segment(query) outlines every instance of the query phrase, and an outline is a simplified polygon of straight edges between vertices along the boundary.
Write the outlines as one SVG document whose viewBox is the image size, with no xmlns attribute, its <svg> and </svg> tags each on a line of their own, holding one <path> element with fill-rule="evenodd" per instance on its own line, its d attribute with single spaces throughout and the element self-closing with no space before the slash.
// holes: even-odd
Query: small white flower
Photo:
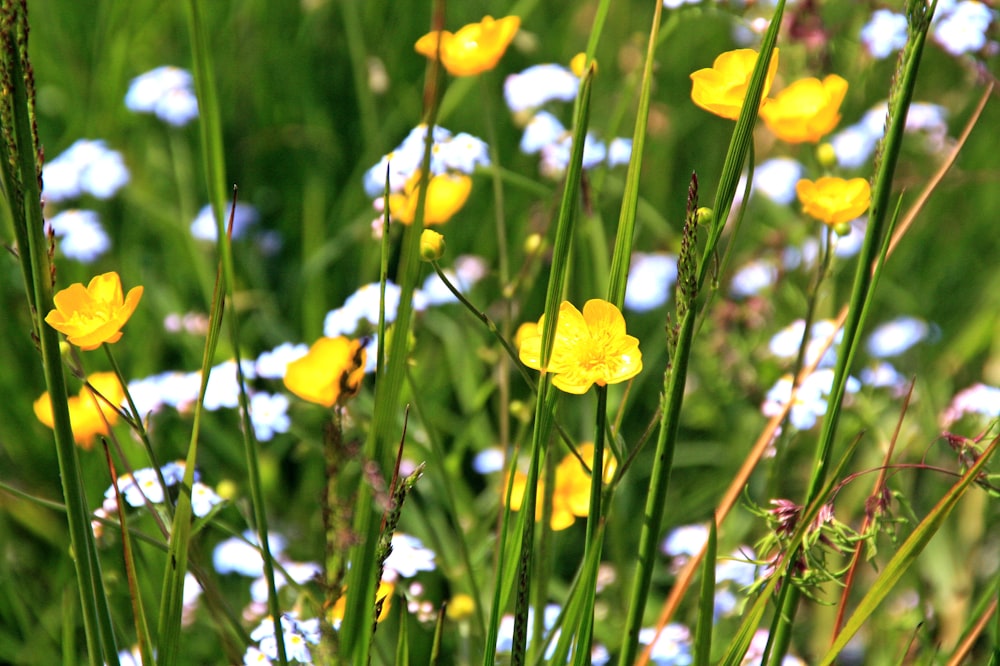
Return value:
<svg viewBox="0 0 1000 666">
<path fill-rule="evenodd" d="M 733 276 L 730 287 L 730 293 L 737 298 L 744 298 L 758 294 L 775 283 L 778 276 L 778 269 L 774 264 L 765 260 L 757 259 L 749 262 L 739 269 Z"/>
<path fill-rule="evenodd" d="M 520 73 L 509 75 L 504 82 L 504 96 L 509 109 L 515 113 L 536 109 L 551 101 L 557 100 L 567 102 L 575 99 L 579 85 L 579 79 L 567 68 L 557 64 L 540 64 L 528 68 Z"/>
<path fill-rule="evenodd" d="M 909 348 L 927 338 L 932 328 L 924 321 L 917 318 L 904 316 L 880 325 L 869 336 L 866 346 L 868 353 L 875 358 L 885 358 L 899 355 L 905 353 Z"/>
<path fill-rule="evenodd" d="M 71 209 L 62 212 L 49 219 L 48 223 L 56 237 L 60 238 L 60 251 L 68 258 L 87 263 L 94 261 L 110 249 L 111 242 L 99 221 L 98 215 L 95 211 Z"/>
<path fill-rule="evenodd" d="M 400 533 L 392 535 L 391 546 L 391 551 L 384 564 L 385 569 L 395 571 L 400 577 L 409 578 L 414 576 L 421 571 L 433 571 L 436 567 L 434 562 L 435 554 L 424 546 L 420 540 L 415 537 Z"/>
<path fill-rule="evenodd" d="M 872 56 L 878 59 L 884 59 L 904 46 L 907 38 L 907 20 L 905 15 L 895 13 L 886 9 L 879 9 L 874 12 L 870 21 L 862 28 L 860 36 L 862 42 Z"/>
<path fill-rule="evenodd" d="M 216 242 L 218 232 L 211 204 L 202 207 L 190 227 L 190 231 L 195 238 L 202 240 Z M 255 207 L 249 204 L 237 202 L 233 216 L 232 238 L 237 239 L 243 236 L 251 226 L 257 223 L 259 215 Z M 225 210 L 224 228 L 228 228 L 229 217 L 231 204 L 227 203 Z"/>
<path fill-rule="evenodd" d="M 282 343 L 278 347 L 263 353 L 257 358 L 255 367 L 257 376 L 266 379 L 282 379 L 285 375 L 288 364 L 308 354 L 308 345 L 302 344 Z"/>
<path fill-rule="evenodd" d="M 243 538 L 232 537 L 219 543 L 213 551 L 213 565 L 219 574 L 236 573 L 247 577 L 256 578 L 263 575 L 263 561 L 259 547 L 257 537 L 254 532 L 248 530 L 243 533 Z M 269 534 L 268 541 L 272 557 L 278 557 L 284 550 L 286 543 L 284 537 L 278 534 Z"/>
<path fill-rule="evenodd" d="M 252 395 L 250 399 L 250 414 L 256 439 L 262 442 L 271 440 L 276 433 L 287 433 L 292 423 L 287 413 L 290 403 L 288 397 L 283 394 L 271 394 L 264 392 L 259 392 Z"/>
<path fill-rule="evenodd" d="M 772 158 L 758 165 L 754 171 L 753 190 L 780 204 L 787 205 L 795 201 L 796 197 L 795 185 L 801 179 L 804 172 L 804 166 L 796 160 L 789 158 Z"/>
<path fill-rule="evenodd" d="M 108 199 L 129 181 L 129 172 L 125 166 L 121 154 L 106 147 L 103 141 L 78 140 L 65 151 L 43 166 L 43 199 L 50 203 L 73 198 L 86 194 L 90 194 L 100 199 Z"/>
<path fill-rule="evenodd" d="M 212 508 L 223 501 L 221 497 L 210 487 L 203 483 L 199 482 L 195 482 L 192 487 L 191 492 L 191 501 L 192 513 L 197 517 L 203 517 L 209 514 Z"/>
<path fill-rule="evenodd" d="M 668 301 L 677 277 L 676 256 L 665 253 L 633 253 L 627 281 L 624 302 L 626 308 L 639 312 L 645 312 L 658 308 Z"/>
<path fill-rule="evenodd" d="M 165 122 L 177 126 L 183 126 L 198 117 L 198 104 L 193 88 L 193 77 L 185 70 L 171 66 L 162 66 L 139 76 L 132 80 L 125 99 L 125 106 L 135 112 L 152 113 Z"/>
</svg>

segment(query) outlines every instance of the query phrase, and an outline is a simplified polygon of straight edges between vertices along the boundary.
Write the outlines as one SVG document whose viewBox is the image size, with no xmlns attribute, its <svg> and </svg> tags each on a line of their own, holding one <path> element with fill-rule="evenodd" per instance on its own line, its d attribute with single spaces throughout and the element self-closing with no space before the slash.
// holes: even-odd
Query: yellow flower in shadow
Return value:
<svg viewBox="0 0 1000 666">
<path fill-rule="evenodd" d="M 472 186 L 471 178 L 463 174 L 446 174 L 433 175 L 427 187 L 423 224 L 427 226 L 445 223 L 463 207 L 469 196 Z M 394 219 L 405 224 L 411 224 L 416 218 L 422 171 L 417 169 L 408 179 L 401 193 L 389 194 L 388 201 L 390 213 Z"/>
<path fill-rule="evenodd" d="M 715 60 L 712 67 L 698 70 L 691 74 L 692 86 L 691 98 L 696 105 L 718 116 L 733 120 L 738 119 L 754 67 L 759 53 L 751 49 L 738 49 L 720 54 Z M 775 49 L 769 65 L 761 98 L 762 106 L 769 91 L 777 69 L 779 50 Z"/>
<path fill-rule="evenodd" d="M 284 384 L 292 393 L 305 400 L 329 407 L 356 394 L 364 375 L 366 354 L 362 340 L 352 341 L 345 337 L 329 338 L 324 337 L 316 341 L 311 347 L 306 355 L 288 364 L 284 378 Z"/>
<path fill-rule="evenodd" d="M 495 20 L 490 16 L 485 16 L 480 22 L 465 25 L 455 33 L 447 31 L 433 31 L 422 36 L 415 44 L 415 50 L 426 57 L 433 59 L 440 53 L 441 63 L 448 72 L 454 76 L 469 76 L 493 69 L 502 57 L 520 27 L 520 17 L 510 16 Z"/>
<path fill-rule="evenodd" d="M 96 436 L 109 434 L 110 428 L 117 422 L 119 415 L 117 408 L 125 398 L 125 392 L 115 373 L 111 372 L 93 373 L 88 378 L 88 382 L 95 390 L 84 385 L 78 395 L 68 398 L 70 420 L 75 442 L 86 450 L 90 449 Z M 46 392 L 33 403 L 34 411 L 38 420 L 51 429 L 55 426 L 50 393 Z"/>
<path fill-rule="evenodd" d="M 376 601 L 378 612 L 376 619 L 377 622 L 382 622 L 388 615 L 391 604 L 391 598 L 394 592 L 395 584 L 385 580 L 379 582 L 376 594 Z M 346 608 L 346 589 L 330 609 L 328 613 L 328 619 L 330 623 L 336 627 L 342 622 Z"/>
<path fill-rule="evenodd" d="M 772 133 L 780 139 L 790 143 L 817 142 L 836 127 L 841 118 L 839 110 L 848 88 L 848 81 L 837 75 L 829 75 L 821 81 L 816 78 L 807 78 L 792 83 L 761 109 L 761 115 L 765 123 Z"/>
<path fill-rule="evenodd" d="M 642 361 L 637 339 L 626 334 L 625 320 L 616 306 L 602 299 L 593 299 L 586 302 L 582 313 L 566 300 L 561 304 L 556 325 L 554 345 L 548 367 L 542 368 L 541 333 L 544 327 L 544 315 L 540 318 L 536 333 L 523 336 L 519 346 L 519 358 L 526 366 L 551 373 L 553 385 L 567 393 L 585 394 L 594 383 L 601 386 L 628 381 L 642 370 Z"/>
<path fill-rule="evenodd" d="M 827 224 L 842 233 L 845 224 L 863 214 L 869 208 L 871 196 L 869 182 L 863 178 L 845 179 L 837 177 L 822 177 L 815 181 L 804 179 L 797 181 L 796 192 L 806 214 Z"/>
<path fill-rule="evenodd" d="M 579 459 L 571 453 L 566 455 L 556 468 L 552 504 L 552 513 L 549 525 L 553 531 L 563 530 L 571 526 L 578 517 L 587 517 L 589 512 L 591 484 L 591 475 L 589 469 L 592 465 L 594 454 L 594 444 L 584 443 L 578 447 Z M 510 499 L 510 508 L 518 512 L 522 506 L 527 477 L 523 472 L 515 472 Z M 613 476 L 618 463 L 610 453 L 605 451 L 603 482 L 608 483 Z M 543 509 L 544 484 L 539 483 L 539 498 L 536 505 L 536 520 L 542 519 Z M 581 464 L 580 459 L 587 462 L 587 469 Z M 502 487 L 506 490 L 506 484 Z"/>
<path fill-rule="evenodd" d="M 121 329 L 133 313 L 143 293 L 143 286 L 133 287 L 124 298 L 120 277 L 115 271 L 93 277 L 86 288 L 82 283 L 75 283 L 55 294 L 53 300 L 55 307 L 44 319 L 50 326 L 66 335 L 69 342 L 85 350 L 92 350 L 104 343 L 115 343 L 122 337 Z"/>
</svg>

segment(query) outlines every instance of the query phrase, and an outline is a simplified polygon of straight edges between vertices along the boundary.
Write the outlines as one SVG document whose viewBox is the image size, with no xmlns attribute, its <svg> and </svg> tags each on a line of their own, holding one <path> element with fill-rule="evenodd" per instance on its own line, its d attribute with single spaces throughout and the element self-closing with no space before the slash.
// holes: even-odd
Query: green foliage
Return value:
<svg viewBox="0 0 1000 666">
<path fill-rule="evenodd" d="M 276 618 L 272 663 L 296 663 L 304 645 L 316 663 L 640 663 L 656 629 L 691 663 L 780 663 L 786 652 L 810 663 L 986 662 L 998 654 L 996 424 L 1000 387 L 997 153 L 991 132 L 1000 121 L 989 87 L 998 59 L 991 44 L 955 56 L 939 29 L 958 10 L 907 2 L 908 42 L 900 57 L 877 58 L 860 36 L 872 13 L 857 3 L 691 3 L 674 9 L 655 0 L 511 3 L 488 11 L 521 17 L 520 29 L 495 68 L 459 78 L 412 50 L 423 33 L 481 20 L 485 3 L 329 1 L 211 3 L 0 1 L 0 199 L 7 261 L 0 270 L 5 319 L 0 326 L 0 662 L 15 664 L 144 662 L 226 664 L 253 658 L 266 617 Z M 419 237 L 432 185 L 417 189 L 417 220 L 398 222 L 399 173 L 367 173 L 420 123 L 486 139 L 489 162 L 470 171 L 471 196 L 441 231 L 448 249 L 432 263 L 419 261 Z M 641 349 L 643 371 L 630 381 L 573 396 L 518 358 L 519 325 L 540 321 L 542 368 L 567 341 L 556 320 L 560 305 L 605 297 L 619 309 Z M 850 82 L 835 133 L 880 124 L 887 100 L 886 137 L 873 156 L 850 165 L 828 144 L 783 144 L 757 119 L 756 102 L 800 79 L 835 73 Z M 368 342 L 371 367 L 355 395 L 348 370 L 329 367 L 342 397 L 332 408 L 300 400 L 267 366 L 267 354 L 284 343 L 311 345 L 364 300 L 368 319 L 342 334 Z M 98 352 L 72 348 L 44 321 L 57 291 L 110 270 L 146 290 L 121 339 Z M 775 158 L 795 160 L 803 178 L 862 177 L 873 183 L 867 230 L 842 238 L 773 193 Z M 530 112 L 509 110 L 508 77 L 543 62 L 565 64 L 586 53 L 575 97 L 542 105 L 567 129 L 543 156 L 520 150 Z M 769 56 L 758 59 L 738 121 L 719 118 L 692 103 L 690 74 L 742 42 L 781 59 L 772 90 L 763 89 Z M 111 195 L 52 195 L 58 174 L 36 174 L 79 139 L 101 140 L 121 155 L 129 182 Z M 191 72 L 198 119 L 175 125 L 123 103 L 132 79 L 164 64 Z M 74 397 L 95 371 L 115 371 L 130 387 L 130 400 L 89 451 L 73 442 Z M 71 208 L 95 211 L 111 248 L 81 262 L 42 223 Z M 258 220 L 219 243 L 199 238 L 190 226 L 204 204 L 211 206 L 215 236 L 225 238 L 235 186 Z M 924 323 L 918 342 L 881 360 L 868 335 L 904 315 Z M 628 165 L 591 164 L 587 134 L 600 141 L 633 137 Z M 443 148 L 425 132 L 412 166 L 439 164 Z M 672 259 L 676 280 L 636 272 L 648 257 Z M 238 550 L 259 582 L 228 569 L 219 547 Z M 703 536 L 672 552 L 666 542 L 687 525 Z M 39 423 L 35 402 L 48 391 L 54 430 Z M 887 359 L 899 374 L 886 386 L 868 378 Z M 994 37 L 1000 20 L 988 3 L 959 3 L 988 13 Z M 425 303 L 432 278 L 449 301 Z M 637 308 L 629 290 L 641 290 L 656 306 Z M 749 451 L 771 420 L 776 434 Z"/>
</svg>

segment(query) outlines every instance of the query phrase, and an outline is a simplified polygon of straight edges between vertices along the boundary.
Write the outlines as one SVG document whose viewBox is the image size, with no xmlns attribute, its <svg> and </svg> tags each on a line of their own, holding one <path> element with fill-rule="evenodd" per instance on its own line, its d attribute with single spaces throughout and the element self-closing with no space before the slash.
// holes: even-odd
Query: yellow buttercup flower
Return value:
<svg viewBox="0 0 1000 666">
<path fill-rule="evenodd" d="M 366 353 L 361 340 L 352 341 L 344 337 L 330 338 L 323 337 L 313 344 L 306 355 L 288 364 L 284 379 L 285 386 L 294 394 L 307 401 L 330 407 L 340 401 L 356 394 L 363 378 L 366 359 Z"/>
<path fill-rule="evenodd" d="M 552 530 L 559 531 L 570 527 L 578 517 L 588 517 L 592 478 L 573 454 L 567 454 L 556 468 L 550 524 Z M 510 499 L 510 508 L 515 511 L 520 510 L 523 500 L 527 476 L 520 472 L 515 472 Z M 617 467 L 617 462 L 609 452 L 605 453 L 602 479 L 605 484 L 610 481 Z M 579 446 L 578 451 L 582 460 L 586 461 L 588 467 L 592 465 L 594 454 L 594 444 L 586 443 Z M 540 499 L 536 506 L 536 520 L 542 518 L 543 504 Z M 544 484 L 539 483 L 539 493 L 544 493 Z"/>
<path fill-rule="evenodd" d="M 125 396 L 124 390 L 114 372 L 94 373 L 88 377 L 88 382 L 107 402 L 92 391 L 88 386 L 84 385 L 78 395 L 68 398 L 70 421 L 75 441 L 84 449 L 90 449 L 96 436 L 109 434 L 109 428 L 117 422 L 119 413 L 115 407 L 121 404 Z M 55 426 L 50 393 L 46 392 L 33 403 L 34 411 L 38 420 L 51 429 Z"/>
<path fill-rule="evenodd" d="M 722 53 L 715 60 L 712 67 L 699 70 L 690 75 L 693 84 L 691 95 L 693 102 L 700 107 L 718 116 L 733 120 L 738 119 L 754 67 L 759 53 L 751 49 L 739 49 Z M 761 100 L 762 106 L 769 91 L 777 69 L 779 50 L 774 49 L 766 77 Z"/>
<path fill-rule="evenodd" d="M 807 78 L 792 83 L 761 109 L 761 115 L 768 128 L 780 139 L 790 143 L 817 142 L 835 128 L 841 119 L 839 110 L 848 88 L 848 81 L 837 75 L 829 75 L 821 81 L 816 78 Z"/>
<path fill-rule="evenodd" d="M 463 174 L 439 174 L 431 177 L 427 192 L 424 210 L 424 225 L 443 224 L 462 208 L 467 200 L 471 191 L 472 183 L 471 178 Z M 417 170 L 408 179 L 402 192 L 389 195 L 388 202 L 390 213 L 394 219 L 405 224 L 410 224 L 416 219 L 416 215 L 422 170 Z"/>
<path fill-rule="evenodd" d="M 53 300 L 55 307 L 44 319 L 50 326 L 66 335 L 69 342 L 85 350 L 94 350 L 103 343 L 115 343 L 122 337 L 121 329 L 133 313 L 143 293 L 143 286 L 133 287 L 124 298 L 120 277 L 115 271 L 93 277 L 86 288 L 82 283 L 75 283 L 55 294 Z"/>
<path fill-rule="evenodd" d="M 623 382 L 637 375 L 642 369 L 641 353 L 636 338 L 626 334 L 625 320 L 616 306 L 602 299 L 593 299 L 586 302 L 582 313 L 566 300 L 561 304 L 556 325 L 554 344 L 548 368 L 541 368 L 541 333 L 544 327 L 544 315 L 539 319 L 537 333 L 522 337 L 519 348 L 519 359 L 527 366 L 537 370 L 545 370 L 553 375 L 553 385 L 564 391 L 575 394 L 585 394 L 593 384 L 604 385 Z"/>
<path fill-rule="evenodd" d="M 433 59 L 440 53 L 441 63 L 449 73 L 455 76 L 469 76 L 493 69 L 502 57 L 520 27 L 520 17 L 510 16 L 495 20 L 490 16 L 485 16 L 480 22 L 465 25 L 455 33 L 447 31 L 433 31 L 421 37 L 415 44 L 415 50 L 422 55 Z"/>
<path fill-rule="evenodd" d="M 863 178 L 845 179 L 837 177 L 822 177 L 814 182 L 807 179 L 799 180 L 796 186 L 796 192 L 806 214 L 831 226 L 841 233 L 846 223 L 862 215 L 869 208 L 871 196 L 869 182 Z"/>
</svg>

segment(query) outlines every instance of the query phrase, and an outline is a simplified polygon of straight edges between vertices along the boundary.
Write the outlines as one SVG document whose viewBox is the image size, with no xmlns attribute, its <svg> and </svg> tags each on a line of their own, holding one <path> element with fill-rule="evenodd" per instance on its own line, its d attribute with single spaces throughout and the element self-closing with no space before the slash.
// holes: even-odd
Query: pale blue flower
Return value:
<svg viewBox="0 0 1000 666">
<path fill-rule="evenodd" d="M 757 166 L 754 172 L 753 185 L 753 190 L 780 204 L 787 205 L 795 201 L 796 197 L 795 185 L 803 177 L 804 166 L 794 158 L 771 158 Z"/>
<path fill-rule="evenodd" d="M 666 303 L 670 296 L 677 277 L 676 256 L 668 253 L 633 253 L 627 281 L 624 302 L 625 307 L 633 311 L 644 312 L 655 309 Z"/>
<path fill-rule="evenodd" d="M 221 503 L 223 500 L 212 488 L 201 482 L 196 482 L 192 485 L 191 492 L 191 507 L 193 515 L 197 517 L 203 517 L 209 514 L 213 507 Z"/>
<path fill-rule="evenodd" d="M 769 345 L 770 352 L 780 358 L 789 360 L 797 357 L 802 340 L 805 325 L 804 320 L 799 319 L 780 331 L 771 338 Z M 820 347 L 824 344 L 826 339 L 832 334 L 835 327 L 833 320 L 824 319 L 813 323 L 811 329 L 806 351 L 805 364 L 811 364 L 819 354 Z M 833 345 L 824 354 L 819 364 L 820 368 L 834 366 L 836 361 L 835 345 L 842 339 L 843 333 L 842 329 L 837 332 Z"/>
<path fill-rule="evenodd" d="M 851 169 L 858 168 L 864 165 L 873 153 L 881 135 L 881 131 L 875 136 L 864 126 L 859 124 L 849 126 L 833 135 L 829 141 L 832 146 L 839 165 L 844 168 Z"/>
<path fill-rule="evenodd" d="M 908 383 L 908 379 L 902 375 L 889 363 L 885 361 L 875 361 L 874 363 L 861 369 L 859 373 L 859 378 L 862 384 L 868 386 L 875 388 L 890 388 L 898 391 L 905 387 Z"/>
<path fill-rule="evenodd" d="M 324 336 L 331 337 L 353 334 L 363 322 L 372 327 L 378 326 L 380 303 L 380 283 L 374 282 L 363 286 L 345 300 L 344 305 L 327 313 L 324 322 Z M 395 320 L 402 288 L 387 280 L 385 296 L 385 320 L 387 324 Z M 419 312 L 427 307 L 426 297 L 418 291 L 413 294 L 413 308 Z"/>
<path fill-rule="evenodd" d="M 162 66 L 139 76 L 132 80 L 125 99 L 125 106 L 135 112 L 152 113 L 165 122 L 177 126 L 183 126 L 198 117 L 198 105 L 193 86 L 193 77 L 185 70 L 171 66 Z"/>
<path fill-rule="evenodd" d="M 401 192 L 407 181 L 422 165 L 425 149 L 426 125 L 422 124 L 414 128 L 394 150 L 385 155 L 373 166 L 366 171 L 363 178 L 363 186 L 366 194 L 373 199 L 383 196 L 387 174 L 389 179 L 389 192 Z M 488 145 L 479 138 L 464 132 L 452 137 L 451 131 L 436 125 L 432 135 L 432 145 L 429 169 L 433 175 L 456 171 L 471 174 L 476 167 L 490 166 Z"/>
<path fill-rule="evenodd" d="M 505 456 L 503 451 L 498 447 L 490 447 L 478 453 L 473 459 L 472 466 L 474 470 L 480 474 L 485 475 L 497 472 L 502 471 L 504 467 Z"/>
<path fill-rule="evenodd" d="M 190 227 L 191 233 L 197 239 L 215 242 L 217 238 L 217 228 L 211 204 L 202 207 Z M 251 226 L 257 223 L 259 215 L 254 206 L 241 202 L 237 202 L 233 216 L 232 238 L 237 239 L 243 236 Z M 225 208 L 224 229 L 228 228 L 231 203 L 227 203 Z"/>
<path fill-rule="evenodd" d="M 100 199 L 108 199 L 129 181 L 130 176 L 121 154 L 106 147 L 104 141 L 97 140 L 93 141 L 80 139 L 61 154 L 43 166 L 43 199 L 50 203 L 61 201 L 88 194 Z"/>
<path fill-rule="evenodd" d="M 487 274 L 487 266 L 485 261 L 480 257 L 472 255 L 462 255 L 455 259 L 454 269 L 444 269 L 443 272 L 449 281 L 460 293 L 465 294 Z M 419 290 L 426 300 L 426 306 L 450 304 L 458 300 L 441 279 L 436 272 L 432 272 L 427 277 Z"/>
<path fill-rule="evenodd" d="M 554 115 L 545 110 L 534 115 L 525 128 L 520 144 L 520 150 L 527 154 L 533 154 L 541 151 L 544 147 L 557 142 L 566 134 L 566 129 Z"/>
<path fill-rule="evenodd" d="M 219 543 L 213 550 L 213 565 L 219 574 L 236 573 L 253 579 L 263 575 L 263 560 L 259 547 L 256 533 L 249 530 L 243 532 L 242 538 L 232 537 Z M 272 533 L 268 537 L 269 546 L 272 557 L 277 557 L 285 550 L 286 540 L 281 535 Z"/>
<path fill-rule="evenodd" d="M 632 139 L 619 137 L 614 139 L 609 143 L 607 151 L 607 164 L 611 167 L 626 165 L 630 162 L 632 150 Z"/>
<path fill-rule="evenodd" d="M 302 585 L 322 575 L 322 568 L 316 563 L 310 562 L 300 563 L 281 560 L 281 567 L 297 585 Z M 267 602 L 269 594 L 269 584 L 265 576 L 261 575 L 252 582 L 250 588 L 251 599 L 255 602 L 263 604 Z M 279 590 L 288 583 L 284 573 L 276 568 L 274 573 L 275 579 L 275 587 Z"/>
<path fill-rule="evenodd" d="M 704 524 L 693 524 L 675 528 L 668 534 L 661 545 L 661 550 L 667 555 L 673 557 L 684 556 L 684 560 L 701 552 L 709 537 L 709 527 Z"/>
<path fill-rule="evenodd" d="M 235 361 L 231 360 L 222 363 L 212 368 L 209 377 L 205 392 L 204 401 L 205 410 L 213 411 L 222 408 L 236 408 L 239 403 L 240 386 Z M 241 363 L 244 380 L 254 379 L 255 366 L 253 361 L 243 359 Z"/>
<path fill-rule="evenodd" d="M 957 3 L 951 12 L 939 14 L 941 18 L 932 29 L 933 38 L 950 54 L 957 55 L 979 51 L 984 48 L 987 42 L 986 33 L 996 16 L 995 12 L 983 3 L 973 0 L 966 0 Z"/>
<path fill-rule="evenodd" d="M 496 650 L 499 653 L 511 652 L 513 648 L 514 615 L 504 615 L 501 620 L 498 630 L 498 636 Z M 547 634 L 551 631 L 561 611 L 560 606 L 550 604 L 545 607 L 543 614 L 543 624 L 546 636 L 543 638 L 548 638 Z M 549 647 L 543 655 L 545 659 L 550 659 L 554 653 L 561 631 L 557 629 L 549 643 Z M 534 608 L 530 607 L 528 611 L 527 626 L 533 626 L 534 618 Z M 529 632 L 527 644 L 531 644 L 531 636 Z"/>
<path fill-rule="evenodd" d="M 412 578 L 420 571 L 433 571 L 436 567 L 434 560 L 435 556 L 434 552 L 424 546 L 422 542 L 416 537 L 401 533 L 394 533 L 391 540 L 391 551 L 384 564 L 385 570 L 394 572 L 402 578 Z"/>
<path fill-rule="evenodd" d="M 285 342 L 269 351 L 264 352 L 257 358 L 255 366 L 256 375 L 261 378 L 268 379 L 284 379 L 288 364 L 308 354 L 308 345 L 302 344 L 296 344 Z"/>
<path fill-rule="evenodd" d="M 311 654 L 308 648 L 309 644 L 318 644 L 319 640 L 318 624 L 310 621 L 300 622 L 287 613 L 280 617 L 280 623 L 286 656 L 289 661 L 297 661 L 301 663 L 312 664 Z M 274 623 L 269 615 L 250 634 L 251 640 L 257 642 L 259 650 L 270 659 L 277 659 L 278 653 Z"/>
<path fill-rule="evenodd" d="M 504 82 L 504 96 L 509 109 L 515 113 L 536 109 L 551 101 L 560 101 L 569 102 L 574 100 L 578 92 L 579 80 L 569 69 L 557 64 L 541 64 L 530 67 L 519 73 L 509 75 Z"/>
<path fill-rule="evenodd" d="M 778 268 L 772 262 L 761 259 L 756 259 L 747 263 L 734 274 L 730 286 L 730 293 L 737 298 L 745 298 L 756 295 L 774 284 L 778 276 Z"/>
<path fill-rule="evenodd" d="M 701 0 L 663 0 L 663 6 L 668 9 L 677 9 L 685 5 L 697 5 L 701 3 Z"/>
<path fill-rule="evenodd" d="M 572 146 L 572 136 L 567 133 L 560 140 L 542 147 L 541 154 L 540 170 L 544 176 L 555 179 L 561 178 L 568 166 L 571 158 Z M 592 169 L 603 163 L 607 155 L 607 149 L 604 143 L 597 139 L 593 134 L 588 132 L 585 139 L 582 161 L 582 168 L 587 169 Z"/>
<path fill-rule="evenodd" d="M 691 644 L 692 638 L 690 630 L 685 626 L 678 623 L 671 623 L 665 626 L 657 638 L 655 628 L 642 628 L 639 633 L 639 643 L 644 646 L 653 643 L 653 647 L 650 656 L 651 662 L 657 666 L 687 666 L 693 662 L 693 657 L 691 653 Z"/>
<path fill-rule="evenodd" d="M 905 44 L 907 39 L 907 20 L 905 15 L 896 13 L 886 9 L 878 9 L 873 14 L 869 22 L 862 28 L 860 36 L 862 42 L 872 56 L 878 59 L 883 59 L 902 48 Z"/>
<path fill-rule="evenodd" d="M 270 441 L 275 434 L 288 432 L 292 423 L 287 413 L 290 403 L 289 398 L 283 394 L 271 394 L 264 392 L 253 393 L 250 399 L 250 415 L 256 439 L 261 442 Z"/>
<path fill-rule="evenodd" d="M 820 417 L 826 413 L 828 397 L 832 389 L 834 371 L 830 368 L 822 368 L 807 376 L 798 389 L 788 415 L 789 422 L 798 430 L 807 430 L 812 428 Z M 788 374 L 780 378 L 769 391 L 761 409 L 763 414 L 770 417 L 779 414 L 791 398 L 793 378 Z M 849 376 L 845 388 L 845 393 L 856 393 L 860 388 L 860 381 Z"/>
<path fill-rule="evenodd" d="M 913 317 L 904 316 L 880 325 L 873 331 L 868 338 L 866 346 L 868 353 L 875 358 L 886 358 L 902 354 L 914 345 L 927 338 L 932 329 L 928 323 L 920 319 Z"/>
<path fill-rule="evenodd" d="M 98 214 L 94 211 L 73 209 L 64 211 L 51 218 L 48 222 L 56 237 L 60 238 L 59 249 L 65 257 L 87 263 L 94 261 L 110 249 L 111 242 L 99 221 Z"/>
<path fill-rule="evenodd" d="M 450 139 L 435 145 L 436 157 L 441 160 L 445 170 L 456 171 L 467 174 L 472 174 L 477 167 L 489 167 L 490 161 L 488 145 L 481 139 L 467 133 L 462 132 Z"/>
</svg>

